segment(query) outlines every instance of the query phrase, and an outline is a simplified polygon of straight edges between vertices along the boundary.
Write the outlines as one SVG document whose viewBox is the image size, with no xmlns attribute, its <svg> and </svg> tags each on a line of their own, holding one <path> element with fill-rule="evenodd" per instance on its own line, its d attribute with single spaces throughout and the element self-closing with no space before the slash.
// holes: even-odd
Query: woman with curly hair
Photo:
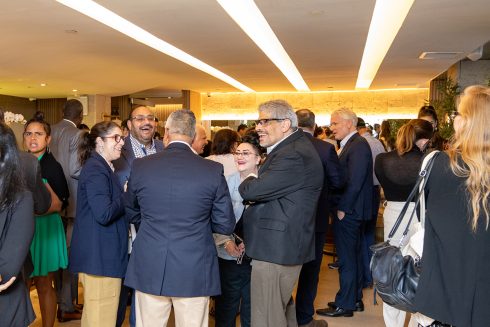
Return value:
<svg viewBox="0 0 490 327">
<path fill-rule="evenodd" d="M 246 327 L 251 325 L 250 287 L 251 269 L 250 260 L 245 255 L 245 245 L 243 242 L 243 231 L 241 217 L 244 210 L 243 200 L 238 190 L 240 184 L 250 173 L 258 174 L 258 169 L 262 156 L 265 151 L 260 145 L 258 135 L 255 131 L 248 131 L 243 138 L 241 143 L 237 146 L 234 155 L 235 163 L 238 171 L 230 175 L 226 178 L 233 206 L 235 217 L 237 224 L 233 235 L 228 235 L 214 234 L 215 242 L 217 247 L 219 260 L 221 288 L 221 295 L 216 298 L 215 305 L 215 327 L 226 327 L 235 326 L 236 316 L 240 310 L 240 318 L 241 326 Z"/>
</svg>

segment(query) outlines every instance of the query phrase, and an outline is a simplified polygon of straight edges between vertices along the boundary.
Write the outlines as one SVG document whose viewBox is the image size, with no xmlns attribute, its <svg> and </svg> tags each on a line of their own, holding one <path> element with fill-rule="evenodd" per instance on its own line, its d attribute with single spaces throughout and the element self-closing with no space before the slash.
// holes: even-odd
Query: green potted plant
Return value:
<svg viewBox="0 0 490 327">
<path fill-rule="evenodd" d="M 448 141 L 454 133 L 453 124 L 451 117 L 453 112 L 457 110 L 456 102 L 457 98 L 460 93 L 460 88 L 458 84 L 454 82 L 451 78 L 447 77 L 443 82 L 438 85 L 437 89 L 440 96 L 438 100 L 433 100 L 429 103 L 435 108 L 439 119 L 439 135 Z"/>
</svg>

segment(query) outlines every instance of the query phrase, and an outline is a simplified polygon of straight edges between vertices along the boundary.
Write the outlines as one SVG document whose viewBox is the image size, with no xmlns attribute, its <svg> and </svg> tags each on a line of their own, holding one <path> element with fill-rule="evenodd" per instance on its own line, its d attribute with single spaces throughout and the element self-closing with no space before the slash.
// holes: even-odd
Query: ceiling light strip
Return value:
<svg viewBox="0 0 490 327">
<path fill-rule="evenodd" d="M 414 0 L 377 0 L 375 6 L 371 23 L 368 34 L 356 85 L 356 89 L 368 89 L 377 73 L 379 68 L 387 53 L 392 43 L 403 23 L 410 9 L 413 4 Z"/>
<path fill-rule="evenodd" d="M 136 25 L 123 18 L 104 7 L 90 0 L 55 0 L 58 2 L 65 5 L 126 35 L 141 43 L 187 64 L 193 67 L 217 78 L 245 92 L 254 92 L 254 91 L 231 77 L 209 65 L 157 37 Z"/>
<path fill-rule="evenodd" d="M 310 90 L 293 62 L 285 50 L 275 34 L 255 3 L 251 0 L 216 0 L 230 16 L 267 56 L 279 69 L 298 91 L 308 91 Z"/>
</svg>

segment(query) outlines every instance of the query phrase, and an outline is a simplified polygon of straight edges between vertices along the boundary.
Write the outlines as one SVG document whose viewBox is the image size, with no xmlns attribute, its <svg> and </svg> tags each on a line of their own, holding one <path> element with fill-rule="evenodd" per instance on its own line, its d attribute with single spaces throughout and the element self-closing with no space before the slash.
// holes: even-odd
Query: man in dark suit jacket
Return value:
<svg viewBox="0 0 490 327">
<path fill-rule="evenodd" d="M 323 184 L 323 171 L 320 159 L 311 142 L 297 126 L 297 118 L 291 106 L 283 100 L 274 100 L 259 105 L 259 118 L 256 129 L 260 139 L 260 145 L 267 148 L 268 156 L 260 168 L 257 176 L 250 176 L 243 181 L 239 188 L 242 198 L 250 203 L 244 214 L 244 241 L 247 255 L 252 258 L 251 295 L 251 319 L 253 327 L 270 326 L 297 326 L 294 304 L 291 295 L 303 264 L 315 259 L 314 246 L 315 217 L 316 207 Z"/>
<path fill-rule="evenodd" d="M 362 300 L 362 269 L 360 240 L 363 221 L 371 220 L 373 179 L 372 166 L 372 155 L 369 145 L 365 139 L 357 133 L 357 115 L 351 110 L 344 107 L 331 113 L 331 129 L 336 139 L 340 141 L 339 159 L 346 176 L 346 183 L 341 193 L 337 209 L 337 216 L 334 221 L 334 237 L 339 258 L 339 271 L 340 289 L 337 294 L 334 302 L 330 302 L 328 308 L 316 310 L 318 314 L 334 317 L 343 316 L 348 317 L 353 316 L 353 310 L 364 311 Z"/>
<path fill-rule="evenodd" d="M 314 146 L 321 159 L 324 173 L 323 187 L 318 204 L 316 213 L 315 232 L 315 259 L 302 265 L 296 295 L 296 317 L 299 326 L 327 326 L 326 321 L 313 319 L 314 311 L 314 301 L 316 296 L 320 270 L 323 256 L 323 249 L 326 238 L 329 213 L 332 206 L 330 194 L 333 190 L 339 190 L 343 185 L 343 176 L 338 157 L 332 144 L 313 137 L 315 126 L 315 114 L 311 111 L 307 109 L 302 109 L 295 112 L 298 118 L 298 126 L 303 130 L 305 134 Z"/>
<path fill-rule="evenodd" d="M 230 234 L 234 231 L 235 221 L 229 192 L 223 173 L 223 166 L 215 162 L 201 158 L 194 153 L 190 146 L 195 134 L 195 116 L 190 110 L 177 110 L 170 115 L 167 121 L 165 131 L 165 142 L 167 146 L 162 152 L 134 161 L 128 185 L 126 212 L 133 221 L 141 221 L 126 274 L 125 284 L 136 290 L 136 326 L 165 326 L 173 305 L 177 324 L 191 327 L 208 325 L 208 310 L 209 296 L 220 294 L 220 285 L 217 254 L 212 233 Z"/>
<path fill-rule="evenodd" d="M 129 178 L 130 172 L 132 164 L 135 159 L 154 154 L 162 151 L 164 147 L 162 141 L 153 138 L 156 130 L 156 122 L 154 113 L 148 107 L 139 105 L 131 109 L 127 123 L 129 134 L 125 139 L 120 158 L 113 162 L 114 167 L 114 171 L 118 178 L 123 189 Z M 131 291 L 128 287 L 122 285 L 121 290 L 116 327 L 122 326 L 125 318 L 128 296 Z M 135 326 L 135 307 L 133 302 L 131 307 L 130 322 L 130 326 Z M 133 240 L 136 236 L 136 228 L 131 223 L 131 236 Z"/>
<path fill-rule="evenodd" d="M 79 145 L 82 139 L 83 131 L 76 127 L 81 124 L 83 117 L 83 107 L 80 101 L 73 99 L 69 99 L 65 104 L 63 110 L 63 119 L 52 126 L 50 148 L 52 154 L 61 165 L 69 188 L 69 196 L 68 205 L 65 212 L 62 217 L 65 228 L 68 251 L 70 250 L 73 227 L 76 211 L 76 207 L 78 183 L 78 178 L 81 168 L 78 155 L 78 151 Z M 61 291 L 57 286 L 59 293 L 57 294 L 59 303 L 58 310 L 58 320 L 61 322 L 76 319 L 81 319 L 81 313 L 76 310 L 73 304 L 74 299 L 78 296 L 78 278 L 70 273 L 67 269 L 63 269 L 61 279 Z M 59 279 L 55 283 L 60 284 Z"/>
</svg>

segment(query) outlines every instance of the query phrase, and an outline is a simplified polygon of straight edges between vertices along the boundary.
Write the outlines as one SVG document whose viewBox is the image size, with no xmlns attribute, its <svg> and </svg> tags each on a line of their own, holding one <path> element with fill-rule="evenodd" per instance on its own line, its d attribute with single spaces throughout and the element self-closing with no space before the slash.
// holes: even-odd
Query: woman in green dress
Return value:
<svg viewBox="0 0 490 327">
<path fill-rule="evenodd" d="M 47 214 L 36 217 L 34 237 L 30 248 L 34 269 L 31 275 L 35 283 L 39 299 L 43 327 L 53 327 L 55 318 L 57 301 L 55 291 L 53 287 L 54 273 L 61 268 L 66 268 L 68 264 L 67 249 L 64 229 L 59 212 L 52 212 Z M 38 112 L 33 119 L 26 123 L 24 131 L 24 144 L 27 150 L 37 157 L 40 163 L 43 180 L 50 185 L 56 195 L 62 203 L 62 210 L 67 206 L 69 194 L 67 183 L 61 166 L 55 159 L 48 149 L 51 129 L 48 123 L 44 121 L 42 113 Z"/>
</svg>

